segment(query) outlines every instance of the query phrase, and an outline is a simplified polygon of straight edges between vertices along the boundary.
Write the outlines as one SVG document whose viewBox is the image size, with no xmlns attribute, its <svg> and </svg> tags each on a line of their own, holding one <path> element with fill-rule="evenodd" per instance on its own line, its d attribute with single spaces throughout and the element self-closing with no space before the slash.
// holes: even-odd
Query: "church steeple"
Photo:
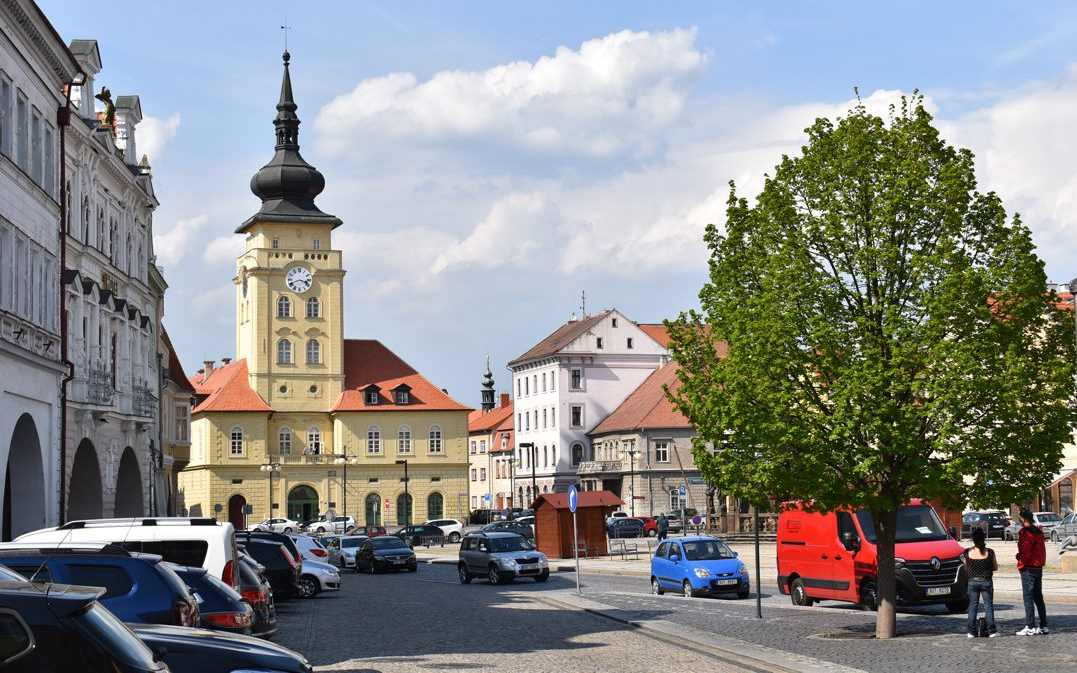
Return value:
<svg viewBox="0 0 1077 673">
<path fill-rule="evenodd" d="M 490 367 L 489 357 L 487 357 L 486 364 L 486 371 L 483 378 L 481 397 L 481 407 L 483 411 L 492 411 L 495 405 L 494 394 L 495 382 Z"/>
<path fill-rule="evenodd" d="M 276 115 L 273 122 L 276 140 L 275 153 L 271 161 L 260 169 L 252 178 L 250 185 L 252 192 L 262 200 L 262 209 L 237 228 L 236 233 L 244 233 L 251 225 L 261 222 L 295 224 L 313 223 L 339 226 L 342 222 L 334 216 L 322 212 L 314 203 L 315 197 L 322 192 L 325 186 L 324 176 L 300 156 L 298 138 L 300 121 L 296 112 L 298 107 L 294 99 L 290 71 L 291 54 L 285 50 L 282 56 L 284 69 Z"/>
</svg>

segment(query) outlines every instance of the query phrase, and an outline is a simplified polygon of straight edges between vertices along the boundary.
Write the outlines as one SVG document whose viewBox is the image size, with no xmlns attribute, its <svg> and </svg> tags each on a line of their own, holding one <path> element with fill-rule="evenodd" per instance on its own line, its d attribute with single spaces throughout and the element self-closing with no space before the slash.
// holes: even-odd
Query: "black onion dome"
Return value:
<svg viewBox="0 0 1077 673">
<path fill-rule="evenodd" d="M 275 153 L 272 159 L 251 178 L 250 187 L 253 193 L 262 200 L 262 207 L 257 213 L 243 223 L 236 231 L 241 234 L 250 226 L 259 222 L 306 223 L 330 224 L 335 227 L 342 223 L 339 218 L 322 212 L 313 201 L 325 188 L 325 177 L 314 167 L 305 161 L 299 152 L 298 134 L 300 121 L 296 113 L 297 107 L 293 97 L 289 68 L 290 54 L 286 50 L 283 54 L 284 72 L 274 125 L 276 138 Z"/>
</svg>

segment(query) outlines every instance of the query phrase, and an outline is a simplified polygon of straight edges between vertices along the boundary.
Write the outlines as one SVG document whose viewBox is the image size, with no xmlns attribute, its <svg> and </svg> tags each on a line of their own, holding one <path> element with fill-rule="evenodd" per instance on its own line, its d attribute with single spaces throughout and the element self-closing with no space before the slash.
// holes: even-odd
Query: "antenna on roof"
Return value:
<svg viewBox="0 0 1077 673">
<path fill-rule="evenodd" d="M 586 294 L 585 290 L 581 290 L 580 302 L 580 306 L 581 318 L 582 319 L 587 317 L 586 306 Z"/>
</svg>

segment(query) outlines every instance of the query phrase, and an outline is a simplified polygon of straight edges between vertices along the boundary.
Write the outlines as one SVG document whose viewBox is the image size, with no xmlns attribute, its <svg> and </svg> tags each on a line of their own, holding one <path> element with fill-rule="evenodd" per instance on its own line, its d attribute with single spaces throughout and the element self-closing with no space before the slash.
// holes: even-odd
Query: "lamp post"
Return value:
<svg viewBox="0 0 1077 673">
<path fill-rule="evenodd" d="M 630 514 L 634 518 L 634 503 L 635 499 L 634 486 L 634 457 L 638 452 L 633 443 L 629 445 L 631 448 L 626 449 L 625 452 L 628 456 L 630 461 Z"/>
<path fill-rule="evenodd" d="M 354 462 L 355 459 L 347 457 L 347 447 L 345 446 L 342 454 L 333 454 L 335 464 L 343 466 L 343 496 L 342 500 L 343 504 L 343 515 L 345 518 L 345 526 L 347 515 L 347 467 L 349 463 Z"/>
<path fill-rule="evenodd" d="M 260 470 L 268 473 L 269 482 L 268 505 L 269 510 L 266 518 L 269 519 L 273 518 L 273 493 L 272 489 L 273 483 L 273 472 L 280 472 L 281 466 L 279 462 L 268 462 L 260 465 Z"/>
<path fill-rule="evenodd" d="M 527 447 L 531 466 L 532 488 L 532 503 L 535 497 L 536 498 L 538 493 L 537 490 L 536 469 L 537 465 L 537 448 L 534 442 L 523 442 L 518 445 L 522 448 Z"/>
<path fill-rule="evenodd" d="M 405 520 L 405 526 L 410 525 L 412 512 L 412 507 L 408 490 L 409 483 L 408 470 L 408 461 L 405 459 L 399 459 L 394 462 L 399 465 L 403 465 L 404 469 L 405 497 L 405 505 L 407 508 L 407 512 Z"/>
</svg>

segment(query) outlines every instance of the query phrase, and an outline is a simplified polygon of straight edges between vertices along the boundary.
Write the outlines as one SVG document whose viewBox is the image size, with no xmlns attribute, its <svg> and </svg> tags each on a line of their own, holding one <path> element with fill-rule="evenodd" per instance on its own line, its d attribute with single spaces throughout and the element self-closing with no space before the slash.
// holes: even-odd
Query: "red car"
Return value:
<svg viewBox="0 0 1077 673">
<path fill-rule="evenodd" d="M 650 537 L 656 537 L 658 533 L 658 524 L 656 519 L 652 517 L 640 516 L 635 518 L 643 522 L 644 526 L 643 531 L 643 535 Z"/>
<path fill-rule="evenodd" d="M 365 525 L 363 526 L 355 526 L 346 533 L 349 535 L 364 535 L 370 538 L 387 535 L 386 527 L 378 525 Z"/>
</svg>

